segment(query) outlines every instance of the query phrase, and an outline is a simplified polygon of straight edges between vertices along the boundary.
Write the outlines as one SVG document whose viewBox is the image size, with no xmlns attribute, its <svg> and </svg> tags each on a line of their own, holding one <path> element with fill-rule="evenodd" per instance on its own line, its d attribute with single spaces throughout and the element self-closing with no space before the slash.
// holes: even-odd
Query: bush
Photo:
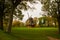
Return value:
<svg viewBox="0 0 60 40">
<path fill-rule="evenodd" d="M 24 26 L 24 23 L 17 20 L 14 20 L 12 24 L 14 28 L 15 27 L 19 27 Z"/>
</svg>

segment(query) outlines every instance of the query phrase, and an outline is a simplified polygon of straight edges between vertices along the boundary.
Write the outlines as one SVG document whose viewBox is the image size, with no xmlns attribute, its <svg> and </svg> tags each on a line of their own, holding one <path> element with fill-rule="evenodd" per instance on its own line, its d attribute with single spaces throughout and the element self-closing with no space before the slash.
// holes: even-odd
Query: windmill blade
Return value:
<svg viewBox="0 0 60 40">
<path fill-rule="evenodd" d="M 27 13 L 28 17 L 29 19 L 29 13 Z"/>
</svg>

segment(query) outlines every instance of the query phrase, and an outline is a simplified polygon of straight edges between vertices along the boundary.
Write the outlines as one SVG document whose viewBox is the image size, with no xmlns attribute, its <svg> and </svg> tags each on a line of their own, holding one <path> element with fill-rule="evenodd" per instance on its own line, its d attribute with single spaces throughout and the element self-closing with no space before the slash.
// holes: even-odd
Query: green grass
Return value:
<svg viewBox="0 0 60 40">
<path fill-rule="evenodd" d="M 58 33 L 58 28 L 12 28 L 12 32 L 9 34 L 5 33 L 1 31 L 0 32 L 0 40 L 48 40 L 48 38 L 46 37 L 50 36 L 56 38 L 58 38 L 59 40 L 60 36 Z"/>
</svg>

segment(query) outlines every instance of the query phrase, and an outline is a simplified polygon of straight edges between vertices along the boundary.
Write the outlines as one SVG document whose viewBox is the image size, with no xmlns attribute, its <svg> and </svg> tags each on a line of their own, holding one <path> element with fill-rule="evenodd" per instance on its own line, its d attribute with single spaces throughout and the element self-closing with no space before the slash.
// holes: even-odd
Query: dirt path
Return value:
<svg viewBox="0 0 60 40">
<path fill-rule="evenodd" d="M 55 38 L 51 37 L 48 37 L 49 40 L 60 40 L 60 39 Z"/>
</svg>

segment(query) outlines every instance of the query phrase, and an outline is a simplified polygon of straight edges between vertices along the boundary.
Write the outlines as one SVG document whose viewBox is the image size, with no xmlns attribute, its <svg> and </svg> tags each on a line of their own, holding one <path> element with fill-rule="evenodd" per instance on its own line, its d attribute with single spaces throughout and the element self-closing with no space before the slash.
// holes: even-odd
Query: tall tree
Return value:
<svg viewBox="0 0 60 40">
<path fill-rule="evenodd" d="M 9 24 L 7 32 L 10 33 L 11 31 L 12 24 L 13 18 L 13 14 L 15 10 L 15 9 L 17 6 L 19 4 L 23 1 L 30 1 L 31 2 L 33 0 L 10 0 L 11 8 L 12 11 L 11 12 L 9 18 L 9 22 L 8 26 Z M 23 3 L 23 5 L 24 5 L 24 4 Z"/>
<path fill-rule="evenodd" d="M 48 18 L 49 17 L 50 11 L 50 0 L 41 0 L 42 5 L 43 3 L 42 11 L 48 12 L 47 13 Z M 49 20 L 48 22 L 48 28 L 49 26 Z"/>
<path fill-rule="evenodd" d="M 47 4 L 50 4 L 49 8 L 44 4 L 46 7 L 44 7 L 45 11 L 47 11 L 46 8 L 49 10 L 48 12 L 50 13 L 48 13 L 51 16 L 57 19 L 58 22 L 58 26 L 59 26 L 59 33 L 60 33 L 60 9 L 59 9 L 60 8 L 60 3 L 59 3 L 58 2 L 56 3 L 55 1 L 50 0 L 50 3 Z M 44 3 L 43 1 L 42 3 Z M 57 3 L 58 3 L 58 4 Z"/>
<path fill-rule="evenodd" d="M 17 6 L 21 1 L 22 0 L 18 1 L 20 0 L 10 0 L 11 10 L 11 12 L 9 16 L 9 22 L 7 32 L 10 33 L 11 31 L 12 23 L 13 19 L 13 15 L 14 11 Z"/>
<path fill-rule="evenodd" d="M 59 35 L 60 33 L 60 0 L 56 3 L 58 3 L 57 6 L 58 4 L 57 10 L 58 8 L 57 13 L 58 11 L 58 17 L 57 17 L 59 29 Z"/>
<path fill-rule="evenodd" d="M 3 22 L 4 10 L 4 6 L 5 0 L 0 0 L 0 29 L 3 30 Z"/>
</svg>

